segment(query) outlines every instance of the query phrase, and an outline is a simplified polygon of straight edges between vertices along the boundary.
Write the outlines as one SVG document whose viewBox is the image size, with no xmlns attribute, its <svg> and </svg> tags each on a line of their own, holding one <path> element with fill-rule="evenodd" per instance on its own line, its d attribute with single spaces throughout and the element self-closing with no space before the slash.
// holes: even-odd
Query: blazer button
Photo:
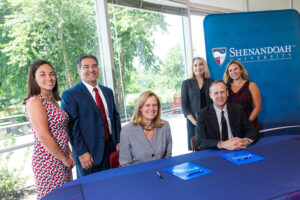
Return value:
<svg viewBox="0 0 300 200">
<path fill-rule="evenodd" d="M 105 137 L 103 136 L 100 138 L 105 139 Z"/>
<path fill-rule="evenodd" d="M 152 158 L 153 157 L 156 155 L 152 154 Z"/>
</svg>

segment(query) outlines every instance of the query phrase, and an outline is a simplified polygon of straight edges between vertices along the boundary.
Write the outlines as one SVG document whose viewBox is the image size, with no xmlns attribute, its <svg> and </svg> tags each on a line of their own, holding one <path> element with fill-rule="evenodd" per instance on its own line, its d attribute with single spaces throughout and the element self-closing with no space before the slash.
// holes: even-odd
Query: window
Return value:
<svg viewBox="0 0 300 200">
<path fill-rule="evenodd" d="M 24 107 L 20 105 L 26 95 L 27 85 L 27 71 L 30 64 L 39 59 L 49 60 L 55 69 L 57 76 L 60 92 L 74 85 L 80 81 L 76 68 L 76 61 L 79 55 L 86 53 L 94 54 L 101 59 L 99 48 L 94 4 L 92 0 L 82 0 L 74 1 L 68 0 L 51 2 L 39 0 L 26 0 L 22 1 L 14 0 L 5 0 L 0 2 L 0 52 L 0 82 L 0 106 L 0 117 L 24 112 Z"/>
<path fill-rule="evenodd" d="M 182 16 L 158 13 L 118 6 L 109 4 L 109 16 L 113 47 L 114 62 L 116 70 L 116 88 L 115 92 L 119 101 L 121 118 L 129 118 L 133 111 L 136 100 L 140 93 L 147 90 L 153 90 L 159 97 L 162 104 L 163 110 L 168 110 L 177 106 L 180 107 L 180 93 L 182 80 L 185 79 L 185 70 L 182 21 Z"/>
<path fill-rule="evenodd" d="M 33 137 L 24 114 L 24 107 L 21 103 L 26 96 L 27 84 L 27 71 L 30 64 L 39 59 L 49 60 L 55 69 L 59 86 L 60 93 L 79 82 L 80 78 L 77 73 L 76 64 L 77 58 L 82 54 L 88 53 L 96 55 L 101 63 L 96 21 L 96 15 L 93 0 L 78 0 L 74 1 L 70 0 L 58 1 L 30 0 L 1 0 L 0 3 L 0 111 L 0 149 L 17 145 L 24 145 L 29 147 L 19 149 L 8 153 L 0 153 L 1 166 L 0 167 L 1 174 L 4 174 L 3 181 L 7 183 L 5 188 L 14 189 L 14 192 L 1 190 L 2 194 L 8 194 L 7 198 L 21 198 L 18 189 L 25 186 L 34 185 L 33 175 L 31 165 L 31 157 Z M 103 79 L 99 77 L 100 84 Z M 23 161 L 21 165 L 19 161 Z"/>
<path fill-rule="evenodd" d="M 202 57 L 206 59 L 205 40 L 204 36 L 203 21 L 205 17 L 206 16 L 192 15 L 191 16 L 191 29 L 192 37 L 193 51 L 194 57 L 198 56 Z"/>
</svg>

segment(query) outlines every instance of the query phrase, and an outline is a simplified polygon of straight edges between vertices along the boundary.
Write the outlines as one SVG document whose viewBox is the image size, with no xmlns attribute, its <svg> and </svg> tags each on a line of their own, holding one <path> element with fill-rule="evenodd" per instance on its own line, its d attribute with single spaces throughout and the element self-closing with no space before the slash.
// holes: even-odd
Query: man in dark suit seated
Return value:
<svg viewBox="0 0 300 200">
<path fill-rule="evenodd" d="M 210 148 L 215 148 L 231 150 L 236 150 L 246 148 L 250 144 L 252 144 L 259 140 L 260 135 L 258 131 L 249 120 L 246 115 L 243 109 L 240 105 L 229 103 L 227 103 L 228 91 L 224 81 L 218 80 L 212 83 L 209 90 L 211 99 L 213 100 L 213 104 L 199 111 L 196 115 L 197 122 L 196 131 L 195 138 L 196 136 L 196 145 L 199 150 Z"/>
</svg>

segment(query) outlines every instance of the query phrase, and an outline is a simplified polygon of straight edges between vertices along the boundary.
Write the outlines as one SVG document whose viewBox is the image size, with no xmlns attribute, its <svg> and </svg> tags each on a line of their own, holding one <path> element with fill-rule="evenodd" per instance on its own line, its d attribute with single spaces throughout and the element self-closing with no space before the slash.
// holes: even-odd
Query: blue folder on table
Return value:
<svg viewBox="0 0 300 200">
<path fill-rule="evenodd" d="M 229 153 L 220 155 L 220 156 L 229 161 L 237 165 L 242 165 L 257 162 L 263 160 L 265 160 L 265 158 L 254 154 L 244 150 L 239 150 L 241 151 L 236 151 L 232 153 Z"/>
<path fill-rule="evenodd" d="M 198 177 L 212 172 L 212 170 L 208 169 L 205 168 L 199 165 L 192 162 L 187 162 L 182 164 L 176 165 L 165 169 L 163 170 L 174 175 L 184 180 L 190 180 L 190 179 Z"/>
</svg>

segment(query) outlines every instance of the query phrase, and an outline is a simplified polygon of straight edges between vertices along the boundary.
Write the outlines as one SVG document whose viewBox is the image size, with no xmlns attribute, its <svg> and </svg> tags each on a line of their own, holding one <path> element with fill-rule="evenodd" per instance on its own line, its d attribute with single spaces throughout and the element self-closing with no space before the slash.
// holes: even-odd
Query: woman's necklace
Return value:
<svg viewBox="0 0 300 200">
<path fill-rule="evenodd" d="M 144 120 L 144 125 L 142 127 L 145 133 L 146 132 L 150 132 L 154 129 L 154 125 L 152 121 L 150 122 L 151 121 L 147 121 L 145 122 Z"/>
<path fill-rule="evenodd" d="M 53 98 L 52 96 L 48 97 L 45 97 L 47 100 L 53 104 L 55 104 L 56 103 Z"/>
<path fill-rule="evenodd" d="M 147 131 L 148 132 L 152 131 L 154 128 L 155 127 L 148 128 L 148 129 L 144 127 L 143 126 L 143 130 Z"/>
<path fill-rule="evenodd" d="M 58 108 L 59 108 L 58 104 L 57 103 L 52 96 L 52 95 L 49 96 L 48 94 L 47 96 L 43 96 L 44 98 L 54 106 Z"/>
</svg>

